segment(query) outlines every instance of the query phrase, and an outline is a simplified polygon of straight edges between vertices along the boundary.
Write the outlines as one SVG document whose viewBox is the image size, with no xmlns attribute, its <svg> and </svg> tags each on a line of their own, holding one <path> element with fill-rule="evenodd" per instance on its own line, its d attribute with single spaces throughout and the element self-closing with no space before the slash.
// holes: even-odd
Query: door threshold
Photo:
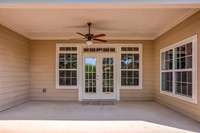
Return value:
<svg viewBox="0 0 200 133">
<path fill-rule="evenodd" d="M 80 102 L 83 104 L 86 105 L 115 105 L 117 102 L 117 100 L 113 99 L 86 99 Z"/>
</svg>

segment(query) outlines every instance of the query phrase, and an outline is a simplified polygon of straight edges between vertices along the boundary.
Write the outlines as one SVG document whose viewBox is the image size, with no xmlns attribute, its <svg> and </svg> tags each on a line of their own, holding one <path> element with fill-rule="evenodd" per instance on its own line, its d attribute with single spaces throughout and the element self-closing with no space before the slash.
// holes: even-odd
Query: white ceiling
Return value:
<svg viewBox="0 0 200 133">
<path fill-rule="evenodd" d="M 85 24 L 89 21 L 93 22 L 94 24 L 92 32 L 97 33 L 104 33 L 107 35 L 106 39 L 121 39 L 130 40 L 141 39 L 150 40 L 154 39 L 171 28 L 185 19 L 195 13 L 199 9 L 185 8 L 136 8 L 132 9 L 128 8 L 118 9 L 114 8 L 108 9 L 104 9 L 96 8 L 91 9 L 83 8 L 85 9 L 50 8 L 0 8 L 0 24 L 1 24 L 31 39 L 76 39 L 81 37 L 75 34 L 77 32 L 81 32 L 86 33 L 87 29 L 80 26 Z"/>
</svg>

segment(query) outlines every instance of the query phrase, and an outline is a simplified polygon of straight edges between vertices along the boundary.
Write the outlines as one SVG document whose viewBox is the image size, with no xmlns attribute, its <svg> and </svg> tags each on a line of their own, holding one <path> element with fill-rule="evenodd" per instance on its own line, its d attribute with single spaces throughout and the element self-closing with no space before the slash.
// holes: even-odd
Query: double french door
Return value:
<svg viewBox="0 0 200 133">
<path fill-rule="evenodd" d="M 110 54 L 106 55 L 100 53 L 98 54 L 88 54 L 83 56 L 83 100 L 92 99 L 98 99 L 96 100 L 103 99 L 116 99 L 116 79 L 115 81 L 116 75 L 116 71 L 115 67 L 116 62 L 114 56 L 115 55 Z"/>
</svg>

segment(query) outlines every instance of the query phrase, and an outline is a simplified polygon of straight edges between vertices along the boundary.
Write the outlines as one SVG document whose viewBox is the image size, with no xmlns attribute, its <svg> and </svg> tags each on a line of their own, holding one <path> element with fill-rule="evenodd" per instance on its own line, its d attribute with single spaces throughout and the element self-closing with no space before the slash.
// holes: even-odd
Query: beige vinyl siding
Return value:
<svg viewBox="0 0 200 133">
<path fill-rule="evenodd" d="M 71 43 L 76 41 L 40 41 L 35 40 L 30 42 L 31 47 L 30 54 L 31 54 L 30 59 L 30 78 L 31 84 L 30 95 L 31 99 L 36 100 L 64 100 L 77 101 L 78 99 L 78 89 L 56 89 L 55 81 L 56 75 L 55 76 L 56 56 L 56 43 L 64 42 L 67 43 L 67 42 Z M 111 41 L 108 43 L 113 43 L 114 46 L 116 42 L 117 43 L 142 43 L 143 45 L 143 61 L 144 65 L 143 72 L 143 89 L 139 90 L 121 90 L 121 100 L 138 100 L 136 99 L 145 100 L 152 100 L 153 98 L 153 68 L 152 64 L 153 60 L 153 48 L 152 41 Z M 43 88 L 47 88 L 47 92 L 43 94 L 42 90 Z"/>
<path fill-rule="evenodd" d="M 54 41 L 31 41 L 30 43 L 31 47 L 30 54 L 31 54 L 30 59 L 30 82 L 31 80 L 30 87 L 30 99 L 35 100 L 62 100 L 77 101 L 78 99 L 78 89 L 67 89 L 69 90 L 63 89 L 56 89 L 56 83 L 55 85 L 56 77 L 56 73 L 55 69 L 56 63 L 56 42 Z M 43 93 L 42 91 L 43 87 L 47 89 L 46 93 Z"/>
<path fill-rule="evenodd" d="M 197 96 L 198 98 L 198 104 L 195 104 L 184 101 L 170 96 L 165 95 L 160 93 L 160 49 L 170 45 L 178 42 L 192 36 L 196 34 L 198 35 L 198 58 L 197 56 L 198 62 L 198 72 L 197 70 L 198 76 L 198 80 L 199 82 L 200 70 L 200 48 L 199 44 L 200 40 L 200 12 L 197 13 L 186 20 L 180 24 L 175 27 L 171 30 L 155 40 L 155 73 L 155 80 L 156 78 L 155 85 L 155 100 L 160 103 L 164 104 L 173 109 L 183 113 L 191 117 L 200 121 L 200 83 L 198 82 L 197 92 L 198 92 Z"/>
<path fill-rule="evenodd" d="M 29 50 L 28 39 L 27 39 L 4 27 L 0 25 L 0 110 L 3 110 L 15 105 L 18 104 L 22 103 L 28 100 L 29 88 Z"/>
</svg>

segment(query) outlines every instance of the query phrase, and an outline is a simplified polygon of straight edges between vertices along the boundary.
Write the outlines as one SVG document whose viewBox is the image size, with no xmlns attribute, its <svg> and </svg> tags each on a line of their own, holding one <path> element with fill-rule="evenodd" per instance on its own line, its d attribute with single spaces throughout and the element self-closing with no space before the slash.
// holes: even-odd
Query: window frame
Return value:
<svg viewBox="0 0 200 133">
<path fill-rule="evenodd" d="M 78 64 L 78 63 L 80 60 L 80 49 L 79 44 L 75 44 L 63 43 L 56 43 L 56 89 L 78 89 L 78 87 L 80 80 L 79 78 L 80 72 L 79 73 L 80 68 Z M 61 53 L 75 53 L 77 54 L 77 69 L 76 67 L 77 78 L 76 76 L 77 84 L 75 85 L 67 85 L 63 86 L 59 84 L 59 69 L 60 71 L 59 66 L 59 54 Z M 60 47 L 75 47 L 77 48 L 76 52 L 75 51 L 63 52 L 60 51 Z"/>
<path fill-rule="evenodd" d="M 197 104 L 197 35 L 193 35 L 192 37 L 189 37 L 177 43 L 171 45 L 167 47 L 160 49 L 160 93 L 166 95 L 174 97 L 191 103 Z M 182 72 L 187 71 L 187 70 L 192 71 L 192 96 L 191 98 L 186 96 L 176 94 L 175 91 L 176 91 L 175 84 L 175 72 L 179 72 L 178 71 Z M 175 48 L 182 46 L 191 42 L 192 42 L 192 68 L 178 69 L 175 68 Z M 173 61 L 172 70 L 162 70 L 162 53 L 172 49 L 173 51 Z M 162 72 L 173 72 L 173 78 L 172 83 L 173 81 L 172 88 L 172 92 L 163 91 L 162 88 Z"/>
<path fill-rule="evenodd" d="M 120 64 L 118 68 L 119 70 L 119 78 L 120 76 L 119 80 L 120 78 L 119 83 L 120 89 L 126 89 L 130 90 L 128 89 L 132 90 L 135 89 L 135 90 L 139 89 L 143 89 L 143 44 L 127 44 L 123 45 L 120 45 L 119 50 L 119 64 Z M 138 68 L 139 72 L 139 85 L 131 85 L 129 86 L 121 85 L 121 73 L 123 69 L 121 69 L 121 54 L 139 54 L 139 70 Z M 135 47 L 139 48 L 139 51 L 122 51 L 121 48 L 123 47 Z"/>
</svg>

